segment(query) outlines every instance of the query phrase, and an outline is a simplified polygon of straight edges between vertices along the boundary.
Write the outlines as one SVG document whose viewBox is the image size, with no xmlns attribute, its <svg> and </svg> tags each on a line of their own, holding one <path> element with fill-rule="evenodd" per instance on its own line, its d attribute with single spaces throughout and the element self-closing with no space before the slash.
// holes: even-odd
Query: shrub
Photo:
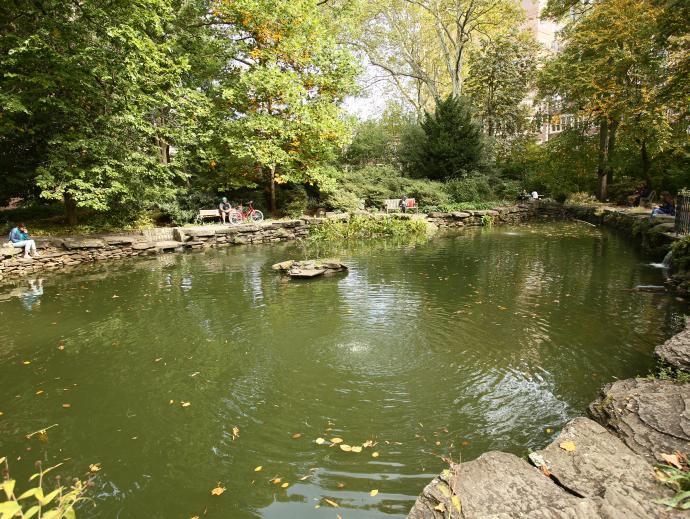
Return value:
<svg viewBox="0 0 690 519">
<path fill-rule="evenodd" d="M 324 224 L 310 230 L 309 240 L 313 242 L 326 241 L 339 241 L 344 240 L 377 237 L 386 237 L 403 238 L 422 235 L 426 234 L 428 229 L 426 221 L 421 220 L 399 219 L 387 216 L 380 218 L 374 218 L 363 216 L 355 216 L 346 221 L 327 220 Z"/>
<path fill-rule="evenodd" d="M 573 205 L 580 205 L 596 203 L 598 199 L 591 194 L 587 192 L 575 192 L 567 196 L 565 203 Z"/>
<path fill-rule="evenodd" d="M 445 188 L 452 201 L 457 203 L 466 202 L 477 202 L 485 200 L 490 200 L 494 198 L 494 192 L 489 183 L 488 177 L 477 175 L 448 180 L 445 184 Z"/>
</svg>

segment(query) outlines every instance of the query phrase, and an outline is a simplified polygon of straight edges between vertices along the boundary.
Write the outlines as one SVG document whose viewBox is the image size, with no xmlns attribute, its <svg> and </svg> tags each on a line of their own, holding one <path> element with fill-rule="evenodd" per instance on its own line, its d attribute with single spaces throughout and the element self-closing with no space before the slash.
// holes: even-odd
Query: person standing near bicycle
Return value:
<svg viewBox="0 0 690 519">
<path fill-rule="evenodd" d="M 232 211 L 232 207 L 227 198 L 223 197 L 218 207 L 220 216 L 221 216 L 222 223 L 230 223 L 230 214 Z"/>
</svg>

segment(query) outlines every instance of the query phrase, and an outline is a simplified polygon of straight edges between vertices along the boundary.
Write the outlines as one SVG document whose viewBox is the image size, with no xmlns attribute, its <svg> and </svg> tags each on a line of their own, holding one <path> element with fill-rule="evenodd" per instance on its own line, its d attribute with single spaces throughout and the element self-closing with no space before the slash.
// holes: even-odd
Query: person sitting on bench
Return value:
<svg viewBox="0 0 690 519">
<path fill-rule="evenodd" d="M 223 197 L 221 202 L 219 205 L 219 212 L 223 223 L 230 222 L 230 214 L 232 210 L 232 207 L 227 198 Z"/>
</svg>

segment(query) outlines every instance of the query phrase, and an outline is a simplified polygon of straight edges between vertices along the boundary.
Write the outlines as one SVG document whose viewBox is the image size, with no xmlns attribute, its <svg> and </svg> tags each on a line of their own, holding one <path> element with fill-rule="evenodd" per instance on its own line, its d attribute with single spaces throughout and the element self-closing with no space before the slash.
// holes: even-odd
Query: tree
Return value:
<svg viewBox="0 0 690 519">
<path fill-rule="evenodd" d="M 433 107 L 437 99 L 450 95 L 457 97 L 462 96 L 469 50 L 482 39 L 497 35 L 520 20 L 523 14 L 516 2 L 504 0 L 390 0 L 369 2 L 362 8 L 361 32 L 352 35 L 352 44 L 384 75 L 421 117 L 426 109 Z"/>
<path fill-rule="evenodd" d="M 449 95 L 446 99 L 438 101 L 434 113 L 427 113 L 425 119 L 421 125 L 425 136 L 418 145 L 415 176 L 422 176 L 436 180 L 457 177 L 470 172 L 480 167 L 482 162 L 483 148 L 483 139 L 480 127 L 473 119 L 467 100 Z"/>
<path fill-rule="evenodd" d="M 487 39 L 481 42 L 478 49 L 470 56 L 468 77 L 466 83 L 466 93 L 473 105 L 487 135 L 491 137 L 498 135 L 508 136 L 524 133 L 528 125 L 529 108 L 523 103 L 530 91 L 536 71 L 538 45 L 529 33 L 514 31 L 491 40 Z"/>
<path fill-rule="evenodd" d="M 276 184 L 293 183 L 319 184 L 326 187 L 333 183 L 331 163 L 350 138 L 349 123 L 343 115 L 340 106 L 345 96 L 354 90 L 354 79 L 358 70 L 350 53 L 335 41 L 336 30 L 329 26 L 329 19 L 320 13 L 315 0 L 246 0 L 236 1 L 224 0 L 217 3 L 214 15 L 233 34 L 238 46 L 232 67 L 238 77 L 227 84 L 223 99 L 231 101 L 228 109 L 221 113 L 221 127 L 222 153 L 230 158 L 240 178 L 249 184 L 262 184 L 267 187 L 269 204 L 272 212 L 276 210 Z"/>
<path fill-rule="evenodd" d="M 660 10 L 648 1 L 620 0 L 609 0 L 582 7 L 581 14 L 568 24 L 564 31 L 565 46 L 562 52 L 546 65 L 540 76 L 540 90 L 547 99 L 562 99 L 561 112 L 577 115 L 581 119 L 597 121 L 599 138 L 597 168 L 598 183 L 597 194 L 602 201 L 606 198 L 607 188 L 613 177 L 613 161 L 618 135 L 621 130 L 639 132 L 640 155 L 645 162 L 653 139 L 650 132 L 661 135 L 668 107 L 660 103 L 656 94 L 663 78 L 663 54 L 656 46 L 656 30 L 655 21 Z"/>
<path fill-rule="evenodd" d="M 177 43 L 186 34 L 205 30 L 197 23 L 201 14 L 199 3 L 168 0 L 142 0 L 135 3 L 119 0 L 66 3 L 56 0 L 37 1 L 18 0 L 0 9 L 0 23 L 7 35 L 0 43 L 0 67 L 5 71 L 0 81 L 0 105 L 4 116 L 0 125 L 0 141 L 4 146 L 18 144 L 15 154 L 3 154 L 3 161 L 11 167 L 9 174 L 34 180 L 42 198 L 64 200 L 68 223 L 76 223 L 78 206 L 102 211 L 123 208 L 131 212 L 172 197 L 185 176 L 183 169 L 171 159 L 170 146 L 184 147 L 183 138 L 193 135 L 195 105 L 204 97 L 185 80 L 194 59 Z"/>
</svg>

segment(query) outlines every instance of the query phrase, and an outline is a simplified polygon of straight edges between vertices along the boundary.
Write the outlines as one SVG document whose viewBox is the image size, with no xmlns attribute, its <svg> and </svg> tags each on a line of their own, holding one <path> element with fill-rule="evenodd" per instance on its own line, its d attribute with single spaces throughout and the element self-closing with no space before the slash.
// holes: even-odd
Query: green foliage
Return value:
<svg viewBox="0 0 690 519">
<path fill-rule="evenodd" d="M 484 177 L 477 173 L 463 178 L 457 178 L 446 181 L 445 186 L 446 191 L 454 202 L 461 203 L 475 203 L 486 200 L 494 200 L 495 194 L 489 183 L 489 179 L 485 176 Z"/>
<path fill-rule="evenodd" d="M 46 469 L 42 468 L 41 462 L 39 462 L 39 472 L 31 476 L 30 480 L 35 486 L 21 493 L 16 487 L 16 481 L 9 476 L 9 466 L 6 457 L 1 457 L 0 465 L 4 465 L 5 478 L 0 485 L 0 514 L 3 518 L 20 517 L 32 517 L 58 519 L 74 519 L 76 515 L 75 509 L 78 504 L 86 500 L 85 495 L 87 488 L 86 483 L 76 479 L 71 487 L 57 486 L 46 494 L 45 483 L 45 475 L 61 465 L 62 463 Z"/>
<path fill-rule="evenodd" d="M 332 241 L 339 241 L 377 237 L 405 238 L 426 235 L 428 228 L 425 221 L 416 219 L 400 219 L 383 215 L 377 218 L 361 216 L 353 216 L 348 221 L 328 220 L 310 231 L 309 240 L 313 242 Z"/>
<path fill-rule="evenodd" d="M 690 510 L 690 470 L 688 463 L 687 454 L 679 453 L 670 456 L 672 462 L 676 465 L 666 464 L 660 464 L 656 465 L 656 477 L 665 485 L 669 487 L 677 493 L 672 498 L 659 499 L 654 501 L 658 503 L 672 508 L 676 508 L 682 510 Z"/>
<path fill-rule="evenodd" d="M 438 100 L 434 114 L 428 113 L 421 125 L 425 135 L 416 144 L 416 152 L 412 166 L 411 172 L 414 176 L 440 180 L 461 176 L 467 172 L 477 169 L 482 165 L 484 142 L 479 125 L 474 121 L 467 100 L 450 96 L 443 100 Z"/>
<path fill-rule="evenodd" d="M 465 92 L 471 101 L 487 135 L 491 137 L 498 134 L 503 137 L 522 134 L 528 129 L 530 110 L 523 102 L 527 96 L 535 76 L 539 46 L 528 31 L 518 32 L 514 30 L 494 39 L 481 40 L 477 51 L 471 55 Z"/>
<path fill-rule="evenodd" d="M 569 194 L 565 202 L 566 204 L 573 205 L 584 205 L 596 203 L 597 199 L 590 193 L 586 192 L 575 192 Z"/>
<path fill-rule="evenodd" d="M 365 207 L 382 208 L 384 199 L 397 199 L 403 196 L 417 199 L 418 204 L 442 204 L 450 201 L 442 183 L 407 178 L 402 176 L 396 169 L 390 166 L 377 167 L 370 166 L 365 168 L 344 172 L 337 180 L 337 187 L 326 195 L 325 202 L 328 207 L 335 209 L 348 210 L 361 209 Z"/>
<path fill-rule="evenodd" d="M 395 161 L 393 141 L 394 137 L 380 121 L 366 121 L 359 124 L 355 131 L 353 139 L 346 152 L 344 158 L 347 163 L 358 166 L 362 166 L 380 164 L 391 164 Z"/>
<path fill-rule="evenodd" d="M 434 212 L 441 212 L 445 213 L 466 211 L 471 210 L 480 210 L 493 209 L 511 202 L 497 200 L 495 201 L 463 202 L 457 203 L 452 203 L 440 205 L 432 205 L 422 206 L 420 210 L 425 213 Z"/>
</svg>

